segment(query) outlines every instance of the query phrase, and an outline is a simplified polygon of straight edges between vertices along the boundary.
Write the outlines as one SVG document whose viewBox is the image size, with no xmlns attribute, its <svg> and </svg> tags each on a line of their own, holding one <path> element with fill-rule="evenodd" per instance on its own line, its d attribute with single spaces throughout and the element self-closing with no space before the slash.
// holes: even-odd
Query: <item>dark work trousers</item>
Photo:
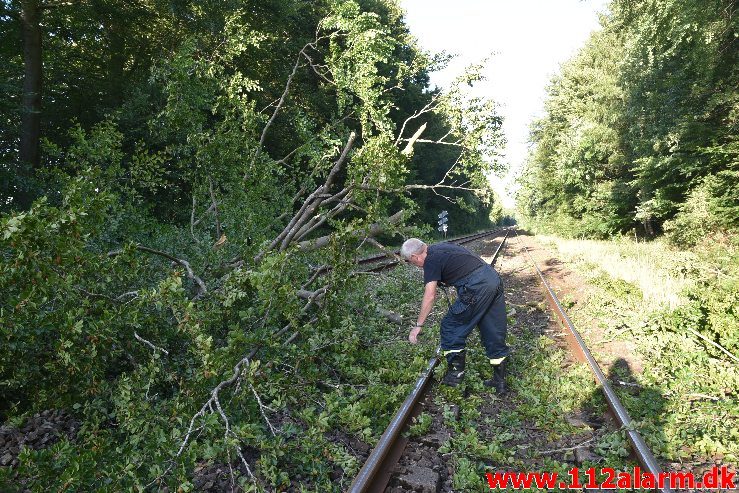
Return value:
<svg viewBox="0 0 739 493">
<path fill-rule="evenodd" d="M 489 265 L 484 265 L 477 269 L 455 284 L 458 296 L 441 322 L 441 350 L 446 351 L 457 351 L 465 348 L 466 339 L 475 326 L 479 327 L 482 344 L 489 359 L 503 358 L 510 353 L 505 341 L 507 330 L 507 323 L 503 287 L 500 277 L 496 271 Z"/>
</svg>

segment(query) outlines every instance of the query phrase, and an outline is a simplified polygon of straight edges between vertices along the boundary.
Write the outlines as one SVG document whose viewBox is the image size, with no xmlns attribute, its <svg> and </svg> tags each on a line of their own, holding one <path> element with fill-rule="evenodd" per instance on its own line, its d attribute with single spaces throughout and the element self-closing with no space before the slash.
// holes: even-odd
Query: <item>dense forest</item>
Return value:
<svg viewBox="0 0 739 493">
<path fill-rule="evenodd" d="M 387 326 L 387 310 L 368 297 L 364 279 L 352 273 L 361 252 L 395 244 L 411 234 L 437 238 L 436 214 L 449 209 L 450 235 L 491 226 L 499 210 L 485 176 L 501 169 L 502 123 L 491 102 L 466 91 L 479 79 L 480 67 L 471 67 L 444 91 L 429 87 L 429 72 L 445 64 L 447 58 L 422 52 L 410 35 L 395 0 L 250 1 L 124 0 L 1 0 L 0 5 L 1 97 L 0 109 L 0 421 L 12 427 L 31 417 L 63 412 L 74 430 L 50 447 L 27 447 L 3 457 L 0 469 L 0 489 L 111 491 L 162 487 L 190 491 L 195 472 L 215 463 L 230 471 L 231 485 L 254 490 L 285 488 L 291 481 L 324 491 L 346 485 L 332 476 L 338 470 L 350 477 L 357 466 L 326 432 L 342 427 L 370 439 L 382 423 L 368 421 L 403 396 L 392 381 L 391 365 L 408 366 L 373 348 Z M 326 386 L 337 379 L 362 385 Z M 372 381 L 372 390 L 352 392 Z"/>
<path fill-rule="evenodd" d="M 565 64 L 549 86 L 544 117 L 532 124 L 531 137 L 534 147 L 520 181 L 522 186 L 518 196 L 519 211 L 539 227 L 569 236 L 607 238 L 619 234 L 653 237 L 665 232 L 675 244 L 691 245 L 710 232 L 739 228 L 739 17 L 736 2 L 725 0 L 614 0 L 601 20 L 602 29 L 594 32 L 583 48 Z"/>
</svg>

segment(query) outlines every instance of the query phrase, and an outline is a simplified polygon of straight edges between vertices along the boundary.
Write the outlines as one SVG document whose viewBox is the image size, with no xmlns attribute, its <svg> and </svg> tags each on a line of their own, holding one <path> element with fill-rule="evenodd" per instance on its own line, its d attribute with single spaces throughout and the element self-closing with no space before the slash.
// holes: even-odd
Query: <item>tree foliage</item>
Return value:
<svg viewBox="0 0 739 493">
<path fill-rule="evenodd" d="M 546 116 L 533 126 L 532 137 L 535 147 L 522 180 L 521 202 L 525 215 L 559 225 L 571 233 L 603 237 L 635 228 L 649 235 L 686 226 L 694 215 L 689 197 L 694 192 L 704 194 L 714 227 L 733 228 L 737 226 L 739 195 L 737 191 L 737 129 L 739 28 L 735 3 L 723 1 L 664 0 L 614 1 L 610 4 L 610 13 L 602 19 L 602 29 L 592 34 L 585 47 L 564 66 L 549 88 Z"/>
<path fill-rule="evenodd" d="M 473 68 L 450 90 L 428 90 L 428 71 L 441 61 L 417 48 L 403 23 L 401 10 L 393 1 L 233 2 L 101 2 L 37 3 L 42 10 L 44 80 L 41 117 L 42 153 L 38 166 L 19 160 L 21 81 L 25 69 L 19 46 L 1 43 L 9 63 L 1 68 L 8 97 L 0 108 L 5 126 L 1 134 L 4 215 L 0 216 L 0 417 L 16 422 L 37 411 L 56 407 L 71 410 L 83 424 L 78 435 L 46 450 L 22 452 L 19 468 L 0 468 L 0 490 L 21 484 L 33 489 L 126 490 L 166 485 L 190 489 L 196 465 L 223 464 L 244 489 L 279 489 L 291 483 L 288 472 L 301 471 L 311 489 L 343 488 L 331 482 L 333 467 L 352 473 L 357 462 L 325 435 L 338 426 L 369 442 L 381 431 L 381 419 L 403 396 L 408 367 L 375 346 L 387 330 L 366 292 L 372 287 L 354 271 L 358 254 L 379 235 L 397 242 L 415 212 L 449 208 L 457 217 L 459 231 L 488 225 L 493 202 L 485 178 L 501 145 L 500 120 L 489 102 L 469 97 L 464 89 L 480 77 Z M 2 39 L 18 36 L 21 2 L 3 2 Z M 321 388 L 320 383 L 336 380 L 343 386 Z"/>
</svg>

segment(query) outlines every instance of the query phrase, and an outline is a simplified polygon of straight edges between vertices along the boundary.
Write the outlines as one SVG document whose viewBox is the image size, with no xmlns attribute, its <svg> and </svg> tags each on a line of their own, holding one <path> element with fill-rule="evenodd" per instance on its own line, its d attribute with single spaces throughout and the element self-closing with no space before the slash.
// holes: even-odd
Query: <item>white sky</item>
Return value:
<svg viewBox="0 0 739 493">
<path fill-rule="evenodd" d="M 458 55 L 444 71 L 431 74 L 432 85 L 443 87 L 468 65 L 479 62 L 492 54 L 486 70 L 486 81 L 479 85 L 480 93 L 495 100 L 504 119 L 503 127 L 508 142 L 505 153 L 510 170 L 506 177 L 490 179 L 493 187 L 501 196 L 506 207 L 514 206 L 510 191 L 516 174 L 520 169 L 527 154 L 528 127 L 533 118 L 542 114 L 546 86 L 561 64 L 573 55 L 583 45 L 591 31 L 598 28 L 598 13 L 606 11 L 608 0 L 400 0 L 406 12 L 406 22 L 422 48 L 432 52 L 444 51 Z"/>
</svg>

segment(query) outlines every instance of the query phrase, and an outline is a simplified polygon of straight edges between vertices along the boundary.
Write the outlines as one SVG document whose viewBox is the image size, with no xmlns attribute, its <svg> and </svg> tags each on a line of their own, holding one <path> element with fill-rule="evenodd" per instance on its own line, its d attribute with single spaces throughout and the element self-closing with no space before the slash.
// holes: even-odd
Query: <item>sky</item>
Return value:
<svg viewBox="0 0 739 493">
<path fill-rule="evenodd" d="M 485 74 L 487 80 L 475 88 L 477 92 L 495 100 L 504 119 L 503 128 L 507 141 L 505 156 L 510 168 L 505 177 L 491 177 L 491 184 L 502 198 L 504 207 L 513 207 L 514 180 L 526 157 L 529 125 L 534 118 L 542 115 L 547 83 L 559 70 L 559 66 L 577 52 L 592 31 L 599 28 L 598 14 L 606 11 L 608 0 L 402 0 L 401 4 L 406 13 L 406 22 L 422 49 L 432 52 L 445 52 L 458 55 L 444 70 L 431 75 L 432 86 L 444 87 L 467 66 L 490 57 Z"/>
</svg>

